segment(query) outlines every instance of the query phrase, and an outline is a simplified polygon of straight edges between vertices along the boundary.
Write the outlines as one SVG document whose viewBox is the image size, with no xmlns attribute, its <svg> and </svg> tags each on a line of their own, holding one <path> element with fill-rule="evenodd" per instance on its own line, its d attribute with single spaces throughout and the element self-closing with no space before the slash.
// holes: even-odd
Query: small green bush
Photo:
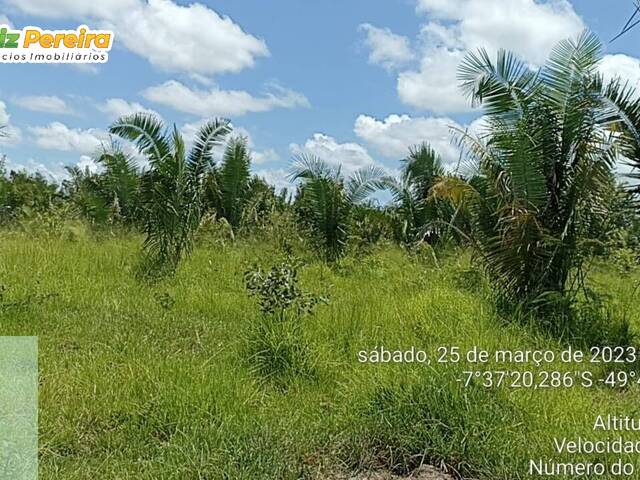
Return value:
<svg viewBox="0 0 640 480">
<path fill-rule="evenodd" d="M 248 338 L 248 353 L 252 369 L 261 377 L 273 381 L 279 385 L 284 385 L 295 378 L 315 378 L 315 357 L 304 337 L 302 318 L 313 313 L 317 305 L 328 300 L 323 297 L 306 292 L 299 286 L 298 270 L 295 262 L 290 260 L 276 264 L 267 272 L 258 267 L 245 272 L 245 285 L 250 295 L 256 298 L 261 314 L 256 322 L 251 328 Z"/>
</svg>

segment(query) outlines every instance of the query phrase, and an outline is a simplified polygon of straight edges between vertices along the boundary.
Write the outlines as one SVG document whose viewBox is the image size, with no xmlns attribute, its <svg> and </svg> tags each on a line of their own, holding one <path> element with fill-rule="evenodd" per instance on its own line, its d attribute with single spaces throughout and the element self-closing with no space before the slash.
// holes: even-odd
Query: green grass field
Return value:
<svg viewBox="0 0 640 480">
<path fill-rule="evenodd" d="M 592 421 L 600 413 L 639 414 L 640 407 L 638 387 L 614 392 L 606 388 L 550 390 L 466 388 L 454 379 L 463 366 L 377 365 L 358 363 L 357 352 L 383 345 L 390 349 L 418 348 L 432 350 L 439 346 L 560 350 L 564 346 L 541 331 L 498 317 L 486 287 L 470 273 L 469 255 L 459 252 L 440 259 L 439 266 L 412 258 L 392 246 L 360 259 L 349 258 L 333 269 L 314 260 L 301 270 L 303 288 L 330 297 L 330 302 L 303 320 L 303 334 L 308 347 L 306 373 L 277 380 L 256 371 L 247 345 L 260 312 L 243 287 L 243 273 L 255 260 L 267 266 L 279 256 L 275 248 L 245 241 L 230 245 L 200 245 L 174 277 L 155 284 L 139 282 L 134 274 L 139 255 L 140 237 L 100 238 L 78 235 L 72 240 L 32 238 L 23 233 L 3 232 L 0 241 L 0 284 L 5 286 L 0 309 L 2 335 L 38 335 L 40 352 L 40 479 L 270 479 L 325 478 L 326 474 L 382 468 L 404 473 L 423 463 L 449 467 L 466 477 L 497 480 L 526 478 L 529 458 L 554 458 L 551 437 L 593 436 Z M 638 277 L 622 275 L 611 267 L 601 266 L 591 271 L 591 283 L 609 296 L 615 312 L 626 314 L 637 330 L 640 306 L 633 296 Z M 610 461 L 613 457 L 590 455 L 584 459 Z"/>
</svg>

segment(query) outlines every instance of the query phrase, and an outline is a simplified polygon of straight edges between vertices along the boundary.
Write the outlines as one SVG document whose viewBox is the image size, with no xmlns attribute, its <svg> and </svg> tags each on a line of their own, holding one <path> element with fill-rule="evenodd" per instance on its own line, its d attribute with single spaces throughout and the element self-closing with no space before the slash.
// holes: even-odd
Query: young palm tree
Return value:
<svg viewBox="0 0 640 480">
<path fill-rule="evenodd" d="M 607 187 L 612 169 L 620 153 L 632 158 L 639 158 L 640 146 L 640 106 L 633 90 L 615 81 L 605 85 L 597 70 L 602 45 L 593 34 L 585 32 L 579 38 L 560 42 L 543 68 L 535 72 L 511 53 L 500 51 L 494 64 L 485 51 L 468 54 L 458 71 L 462 86 L 472 103 L 483 107 L 489 128 L 482 137 L 474 137 L 466 132 L 459 132 L 460 143 L 466 148 L 477 169 L 474 194 L 465 196 L 472 199 L 475 222 L 474 236 L 489 272 L 508 296 L 518 300 L 538 298 L 549 293 L 563 294 L 567 293 L 570 272 L 582 264 L 577 250 L 583 240 L 584 220 L 588 212 L 606 211 L 603 193 Z"/>
<path fill-rule="evenodd" d="M 143 228 L 145 235 L 144 248 L 151 267 L 170 272 L 174 271 L 184 254 L 191 250 L 195 233 L 201 221 L 204 208 L 204 178 L 213 167 L 212 149 L 231 131 L 228 120 L 215 119 L 204 124 L 197 134 L 191 152 L 186 152 L 184 141 L 175 124 L 172 130 L 168 130 L 160 120 L 151 114 L 138 113 L 118 119 L 109 129 L 110 133 L 133 142 L 141 153 L 149 159 L 150 169 L 143 177 L 141 194 L 144 213 Z"/>
<path fill-rule="evenodd" d="M 347 241 L 352 210 L 357 205 L 363 203 L 374 191 L 385 188 L 386 180 L 384 171 L 380 168 L 372 166 L 359 169 L 348 178 L 344 177 L 340 169 L 332 167 L 322 159 L 312 155 L 300 155 L 295 157 L 290 178 L 294 180 L 301 180 L 302 184 L 297 201 L 300 207 L 301 215 L 316 235 L 326 259 L 330 261 L 336 260 L 344 254 Z"/>
<path fill-rule="evenodd" d="M 221 214 L 235 230 L 239 227 L 243 216 L 243 212 L 246 205 L 251 177 L 250 169 L 251 157 L 247 145 L 247 140 L 243 137 L 237 137 L 230 140 L 227 144 L 218 176 L 218 184 L 220 199 Z"/>
<path fill-rule="evenodd" d="M 403 244 L 411 244 L 425 240 L 432 241 L 436 239 L 441 228 L 440 220 L 443 206 L 438 204 L 438 200 L 431 195 L 432 188 L 437 181 L 445 173 L 440 156 L 427 144 L 423 144 L 410 148 L 408 157 L 403 160 L 403 166 L 400 179 L 390 178 L 387 182 L 387 186 L 393 197 L 397 228 L 396 236 Z"/>
<path fill-rule="evenodd" d="M 104 170 L 100 175 L 101 183 L 107 202 L 111 207 L 113 215 L 128 223 L 132 223 L 137 220 L 140 201 L 140 194 L 141 176 L 135 159 L 123 151 L 118 145 L 114 145 L 111 150 L 104 151 L 97 159 L 97 164 L 102 166 Z"/>
</svg>

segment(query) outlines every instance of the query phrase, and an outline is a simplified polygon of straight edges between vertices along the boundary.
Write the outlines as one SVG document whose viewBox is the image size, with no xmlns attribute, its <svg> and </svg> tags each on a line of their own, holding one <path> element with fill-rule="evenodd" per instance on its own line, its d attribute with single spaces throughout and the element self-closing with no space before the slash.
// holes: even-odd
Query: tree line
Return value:
<svg viewBox="0 0 640 480">
<path fill-rule="evenodd" d="M 213 217 L 228 224 L 234 235 L 250 235 L 255 227 L 269 222 L 274 214 L 290 213 L 327 262 L 339 261 L 354 243 L 368 245 L 387 239 L 408 248 L 424 243 L 436 248 L 445 245 L 470 246 L 499 293 L 506 299 L 536 303 L 550 296 L 570 296 L 581 286 L 584 262 L 590 255 L 606 253 L 613 245 L 636 248 L 640 235 L 636 188 L 624 183 L 636 181 L 633 174 L 622 182 L 615 169 L 624 162 L 640 168 L 640 97 L 632 87 L 617 79 L 606 83 L 596 68 L 602 56 L 602 45 L 594 34 L 585 31 L 580 37 L 559 42 L 544 66 L 535 70 L 508 51 L 499 51 L 494 62 L 484 50 L 467 54 L 457 73 L 464 93 L 484 114 L 484 126 L 478 134 L 461 129 L 453 135 L 462 152 L 463 169 L 447 172 L 438 153 L 425 143 L 410 148 L 396 179 L 375 166 L 361 169 L 348 176 L 325 159 L 305 154 L 294 158 L 289 177 L 299 183 L 294 192 L 279 191 L 251 173 L 251 153 L 245 138 L 234 136 L 228 120 L 214 119 L 201 126 L 189 150 L 176 126 L 168 127 L 153 115 L 140 113 L 120 118 L 108 128 L 113 137 L 133 144 L 149 164 L 142 170 L 116 141 L 97 156 L 98 171 L 68 167 L 69 178 L 57 186 L 38 174 L 0 171 L 0 222 L 9 224 L 23 217 L 62 208 L 94 225 L 118 225 L 143 232 L 144 261 L 151 269 L 172 273 L 193 247 L 195 236 L 204 220 Z M 391 193 L 390 205 L 378 206 L 371 196 L 380 189 Z"/>
</svg>

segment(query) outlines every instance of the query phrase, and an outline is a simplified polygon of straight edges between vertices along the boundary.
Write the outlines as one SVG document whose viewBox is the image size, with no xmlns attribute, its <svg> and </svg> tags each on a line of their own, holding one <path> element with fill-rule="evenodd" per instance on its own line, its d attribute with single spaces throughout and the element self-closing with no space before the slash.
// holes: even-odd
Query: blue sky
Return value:
<svg viewBox="0 0 640 480">
<path fill-rule="evenodd" d="M 31 24 L 46 29 L 74 29 L 80 24 L 115 30 L 115 39 L 108 63 L 95 66 L 2 64 L 5 81 L 0 85 L 0 122 L 7 123 L 10 136 L 0 147 L 7 156 L 9 168 L 39 170 L 58 178 L 64 175 L 63 165 L 93 166 L 90 157 L 106 139 L 105 130 L 117 115 L 143 108 L 157 112 L 165 121 L 177 124 L 188 138 L 204 118 L 219 116 L 230 118 L 241 134 L 248 135 L 255 153 L 254 171 L 280 186 L 286 185 L 285 176 L 293 154 L 305 151 L 318 154 L 349 172 L 363 165 L 378 164 L 393 171 L 409 145 L 429 140 L 449 164 L 454 164 L 459 153 L 450 142 L 450 126 L 473 126 L 480 112 L 470 110 L 456 87 L 455 67 L 466 50 L 484 47 L 492 52 L 501 47 L 512 49 L 533 65 L 539 65 L 557 41 L 589 27 L 605 42 L 605 56 L 601 68 L 607 77 L 621 76 L 635 84 L 640 83 L 639 27 L 612 44 L 606 44 L 632 13 L 632 1 L 616 0 L 616 9 L 599 0 L 375 0 L 272 1 L 256 0 L 207 0 L 197 4 L 176 0 L 107 0 L 90 4 L 83 0 L 1 0 L 3 20 L 18 28 Z"/>
</svg>

